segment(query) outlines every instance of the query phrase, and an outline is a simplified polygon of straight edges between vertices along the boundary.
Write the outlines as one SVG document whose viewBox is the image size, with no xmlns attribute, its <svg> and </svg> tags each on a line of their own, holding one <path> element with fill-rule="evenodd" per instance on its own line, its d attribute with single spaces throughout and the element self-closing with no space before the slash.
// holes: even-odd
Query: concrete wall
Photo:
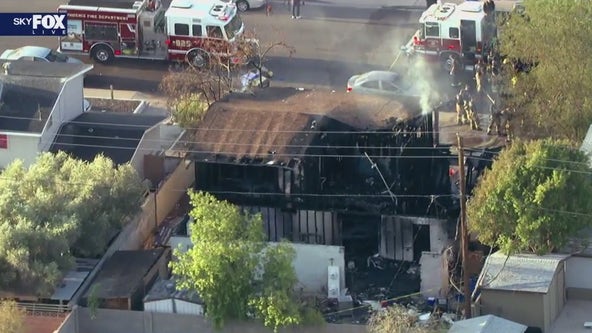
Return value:
<svg viewBox="0 0 592 333">
<path fill-rule="evenodd" d="M 420 259 L 420 291 L 423 297 L 443 297 L 448 289 L 448 266 L 445 259 L 441 253 L 427 252 L 422 252 L 422 255 Z"/>
<path fill-rule="evenodd" d="M 302 289 L 305 293 L 327 295 L 328 267 L 332 258 L 333 260 L 333 265 L 339 267 L 340 273 L 340 287 L 345 289 L 345 267 L 344 248 L 340 246 L 316 245 L 307 244 L 291 243 L 296 252 L 296 257 L 293 263 L 294 268 L 299 282 L 298 287 Z M 175 236 L 170 239 L 169 245 L 174 249 L 180 248 L 185 250 L 191 247 L 191 241 L 189 237 L 183 237 Z"/>
<path fill-rule="evenodd" d="M 136 250 L 144 248 L 145 242 L 150 238 L 155 227 L 154 200 L 156 196 L 157 212 L 157 220 L 159 224 L 163 221 L 166 216 L 173 210 L 181 197 L 185 192 L 180 190 L 191 186 L 195 179 L 195 175 L 192 162 L 181 161 L 176 169 L 166 178 L 157 192 L 149 194 L 141 208 L 141 211 L 127 224 L 123 228 L 117 237 L 82 285 L 72 299 L 70 305 L 77 303 L 79 298 L 88 287 L 106 260 L 115 252 L 119 250 Z"/>
<path fill-rule="evenodd" d="M 592 290 L 592 258 L 586 257 L 578 257 L 572 256 L 566 260 L 566 288 L 588 289 Z"/>
<path fill-rule="evenodd" d="M 63 321 L 62 323 L 56 331 L 58 332 L 56 333 L 76 333 L 77 331 L 77 323 L 76 318 L 77 314 L 75 313 L 76 311 L 69 313 L 68 315 Z"/>
<path fill-rule="evenodd" d="M 483 315 L 492 314 L 524 325 L 536 327 L 543 329 L 545 325 L 544 308 L 544 294 L 493 290 L 482 290 L 480 297 L 479 315 Z"/>
<path fill-rule="evenodd" d="M 566 275 L 565 279 L 567 299 L 574 300 L 585 300 L 592 301 L 592 257 L 580 257 L 572 256 L 565 261 L 566 270 Z"/>
<path fill-rule="evenodd" d="M 566 301 L 565 288 L 565 274 L 564 263 L 560 263 L 556 271 L 548 292 L 544 297 L 544 306 L 545 322 L 544 331 L 548 333 L 552 325 L 563 309 Z"/>
<path fill-rule="evenodd" d="M 151 154 L 158 154 L 169 149 L 182 132 L 181 128 L 175 125 L 170 125 L 163 123 L 155 125 L 144 133 L 132 158 L 130 164 L 137 170 L 139 175 L 144 179 L 144 156 Z"/>
<path fill-rule="evenodd" d="M 27 166 L 35 162 L 39 151 L 39 147 L 40 137 L 36 135 L 26 134 L 20 134 L 1 132 L 0 133 L 7 135 L 7 149 L 0 149 L 0 168 L 4 168 L 17 159 L 23 160 L 26 166 Z"/>
<path fill-rule="evenodd" d="M 340 289 L 345 288 L 345 269 L 344 248 L 340 246 L 316 245 L 291 243 L 296 252 L 296 257 L 293 263 L 300 285 L 306 293 L 318 294 L 322 293 L 327 294 L 328 269 L 331 259 L 333 259 L 333 265 L 339 267 L 340 273 Z"/>
<path fill-rule="evenodd" d="M 62 90 L 55 104 L 49 119 L 43 131 L 39 149 L 39 151 L 48 151 L 52 144 L 58 131 L 63 123 L 70 121 L 83 113 L 84 108 L 83 85 L 83 75 L 72 78 L 65 82 L 62 88 Z"/>
<path fill-rule="evenodd" d="M 204 317 L 187 315 L 144 312 L 100 309 L 96 310 L 96 317 L 92 320 L 89 309 L 83 308 L 76 308 L 67 320 L 75 324 L 65 323 L 57 333 L 171 333 L 188 332 L 211 333 L 271 333 L 272 331 L 256 323 L 227 323 L 221 331 L 215 331 Z M 346 324 L 326 324 L 322 326 L 303 327 L 295 329 L 285 329 L 279 331 L 282 333 L 368 333 L 366 326 Z"/>
</svg>

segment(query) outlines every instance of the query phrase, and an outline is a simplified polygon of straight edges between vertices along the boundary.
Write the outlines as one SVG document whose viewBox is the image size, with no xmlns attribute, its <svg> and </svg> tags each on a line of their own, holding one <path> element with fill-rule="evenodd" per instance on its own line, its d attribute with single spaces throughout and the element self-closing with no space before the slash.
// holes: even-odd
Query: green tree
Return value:
<svg viewBox="0 0 592 333">
<path fill-rule="evenodd" d="M 173 105 L 172 110 L 172 115 L 175 122 L 184 128 L 195 128 L 205 115 L 209 107 L 209 104 L 202 94 L 193 93 L 177 99 Z"/>
<path fill-rule="evenodd" d="M 589 161 L 585 153 L 568 146 L 567 141 L 547 140 L 517 141 L 509 148 L 501 152 L 493 164 L 491 169 L 486 171 L 474 191 L 467 208 L 469 229 L 474 232 L 482 243 L 491 246 L 497 246 L 507 254 L 529 250 L 540 255 L 562 247 L 569 238 L 591 224 L 591 220 L 587 215 L 592 204 L 592 178 L 590 172 Z"/>
<path fill-rule="evenodd" d="M 38 296 L 50 296 L 64 271 L 72 266 L 74 256 L 95 257 L 103 254 L 108 242 L 122 226 L 127 216 L 139 210 L 144 188 L 134 169 L 128 165 L 116 167 L 110 159 L 100 156 L 90 163 L 74 159 L 63 153 L 54 154 L 46 153 L 39 156 L 34 164 L 26 168 L 22 161 L 15 161 L 4 170 L 0 178 L 0 268 L 0 288 L 21 291 L 22 287 Z"/>
<path fill-rule="evenodd" d="M 24 318 L 26 314 L 24 310 L 18 307 L 16 303 L 12 301 L 0 301 L 0 332 L 5 333 L 22 333 L 24 326 Z"/>
<path fill-rule="evenodd" d="M 189 194 L 193 208 L 190 214 L 196 222 L 190 226 L 193 247 L 186 252 L 175 251 L 176 260 L 171 262 L 173 273 L 179 280 L 180 289 L 196 290 L 205 302 L 207 310 L 206 314 L 217 328 L 221 328 L 227 320 L 244 320 L 253 315 L 275 331 L 281 326 L 301 324 L 301 310 L 293 292 L 296 278 L 292 263 L 295 254 L 293 248 L 285 243 L 280 243 L 276 246 L 267 246 L 261 216 L 244 213 L 240 208 L 225 201 L 219 201 L 210 194 L 191 192 Z"/>
<path fill-rule="evenodd" d="M 442 332 L 440 323 L 436 321 L 431 321 L 422 324 L 418 324 L 418 317 L 409 313 L 408 309 L 395 303 L 394 305 L 389 307 L 384 311 L 378 311 L 373 314 L 368 323 L 370 333 L 431 333 Z"/>
<path fill-rule="evenodd" d="M 500 29 L 500 50 L 511 59 L 519 59 L 526 62 L 538 64 L 530 73 L 518 74 L 514 90 L 514 101 L 519 107 L 519 112 L 530 137 L 566 139 L 573 141 L 581 141 L 592 121 L 592 97 L 589 93 L 592 89 L 592 57 L 586 56 L 592 53 L 592 27 L 589 23 L 589 19 L 592 15 L 592 7 L 588 0 L 557 1 L 553 0 L 525 0 L 526 15 L 512 15 L 508 22 Z"/>
</svg>

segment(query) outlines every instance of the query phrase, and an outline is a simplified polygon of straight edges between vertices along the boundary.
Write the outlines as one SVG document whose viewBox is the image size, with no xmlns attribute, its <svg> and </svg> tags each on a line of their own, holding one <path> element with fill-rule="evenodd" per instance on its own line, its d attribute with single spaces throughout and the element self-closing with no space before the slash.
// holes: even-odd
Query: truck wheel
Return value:
<svg viewBox="0 0 592 333">
<path fill-rule="evenodd" d="M 249 3 L 245 0 L 240 0 L 236 2 L 237 9 L 241 12 L 245 12 L 250 9 Z"/>
<path fill-rule="evenodd" d="M 104 63 L 102 64 L 108 63 L 112 61 L 114 57 L 112 50 L 108 47 L 103 45 L 97 45 L 99 46 L 95 46 L 92 50 L 92 54 L 91 55 L 94 60 L 99 63 Z"/>
<path fill-rule="evenodd" d="M 187 55 L 187 62 L 193 67 L 199 69 L 204 69 L 208 64 L 209 56 L 204 51 L 196 50 L 191 50 Z"/>
</svg>

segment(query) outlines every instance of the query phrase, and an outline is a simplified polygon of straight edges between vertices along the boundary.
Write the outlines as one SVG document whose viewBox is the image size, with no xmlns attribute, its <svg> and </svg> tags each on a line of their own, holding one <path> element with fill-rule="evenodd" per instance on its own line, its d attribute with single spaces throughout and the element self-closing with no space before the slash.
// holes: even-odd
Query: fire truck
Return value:
<svg viewBox="0 0 592 333">
<path fill-rule="evenodd" d="M 243 57 L 237 56 L 237 41 L 244 31 L 244 25 L 233 2 L 224 2 L 217 0 L 174 0 L 167 5 L 158 0 L 70 0 L 69 4 L 59 6 L 57 11 L 67 14 L 68 34 L 59 40 L 59 48 L 61 52 L 73 54 L 87 54 L 98 63 L 109 63 L 115 58 L 131 58 L 187 62 L 196 67 L 201 68 L 205 67 L 213 55 L 224 57 L 234 64 L 244 61 Z"/>
<path fill-rule="evenodd" d="M 457 4 L 453 3 L 433 4 L 419 18 L 420 27 L 402 49 L 409 55 L 417 55 L 422 56 L 428 60 L 439 62 L 446 71 L 450 70 L 452 63 L 456 59 L 460 60 L 469 69 L 474 65 L 475 61 L 482 57 L 484 50 L 497 35 L 497 29 L 495 19 L 491 16 L 486 15 L 483 9 L 483 3 L 479 1 L 467 1 Z M 496 2 L 496 12 L 509 12 L 513 10 L 519 5 L 521 1 L 501 1 Z"/>
</svg>

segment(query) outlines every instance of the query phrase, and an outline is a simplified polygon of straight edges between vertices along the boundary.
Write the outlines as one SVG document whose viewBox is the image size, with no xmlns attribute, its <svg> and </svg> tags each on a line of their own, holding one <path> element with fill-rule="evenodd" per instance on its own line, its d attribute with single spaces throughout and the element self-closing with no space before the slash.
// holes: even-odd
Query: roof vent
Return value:
<svg viewBox="0 0 592 333">
<path fill-rule="evenodd" d="M 174 283 L 170 282 L 168 282 L 168 284 L 167 282 L 165 286 L 167 290 L 167 291 L 171 293 L 175 291 L 175 287 Z"/>
<path fill-rule="evenodd" d="M 219 14 L 223 13 L 224 9 L 225 6 L 221 5 L 214 5 L 211 10 L 210 13 L 210 14 L 214 16 L 218 16 Z"/>
<path fill-rule="evenodd" d="M 7 62 L 3 64 L 2 67 L 4 71 L 4 74 L 7 75 L 11 74 L 11 70 L 12 66 L 11 62 Z"/>
</svg>

